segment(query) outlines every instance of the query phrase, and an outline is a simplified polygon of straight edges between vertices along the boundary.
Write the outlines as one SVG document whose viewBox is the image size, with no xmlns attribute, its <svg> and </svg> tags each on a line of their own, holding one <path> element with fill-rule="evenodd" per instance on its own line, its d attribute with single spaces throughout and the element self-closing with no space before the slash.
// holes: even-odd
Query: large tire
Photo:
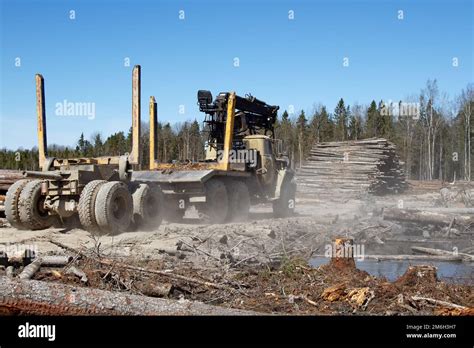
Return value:
<svg viewBox="0 0 474 348">
<path fill-rule="evenodd" d="M 279 218 L 286 217 L 290 216 L 294 214 L 295 205 L 296 185 L 295 181 L 293 180 L 285 180 L 281 188 L 281 191 L 279 199 L 273 202 L 273 210 L 274 216 Z"/>
<path fill-rule="evenodd" d="M 227 189 L 225 185 L 222 180 L 216 179 L 212 179 L 205 183 L 206 191 L 206 203 L 203 210 L 201 215 L 204 220 L 209 223 L 213 223 L 217 224 L 224 223 L 227 219 L 229 208 L 229 201 L 228 196 Z"/>
<path fill-rule="evenodd" d="M 104 180 L 93 180 L 86 185 L 82 191 L 80 197 L 78 205 L 78 211 L 79 219 L 81 224 L 84 229 L 90 232 L 99 232 L 99 227 L 96 220 L 95 213 L 95 209 L 96 197 L 99 190 L 101 186 L 108 182 Z"/>
<path fill-rule="evenodd" d="M 229 207 L 228 211 L 227 220 L 232 221 L 240 222 L 248 220 L 250 205 L 250 198 L 249 191 L 247 186 L 244 182 L 235 180 L 231 180 L 228 184 Z"/>
<path fill-rule="evenodd" d="M 25 228 L 20 220 L 19 213 L 19 209 L 18 205 L 21 192 L 25 186 L 28 182 L 30 181 L 26 179 L 22 179 L 17 181 L 9 187 L 6 195 L 5 204 L 5 215 L 8 221 L 12 227 L 16 228 L 21 230 Z"/>
<path fill-rule="evenodd" d="M 19 209 L 19 215 L 21 224 L 23 224 L 25 228 L 33 230 L 45 229 L 52 226 L 56 222 L 56 217 L 51 215 L 43 207 L 45 196 L 41 196 L 41 188 L 42 180 L 33 180 L 26 184 L 21 192 L 18 205 Z"/>
<path fill-rule="evenodd" d="M 133 200 L 127 186 L 121 182 L 108 182 L 101 186 L 96 196 L 95 209 L 95 214 L 96 220 L 101 232 L 107 234 L 114 234 L 127 231 L 131 223 L 133 211 Z"/>
<path fill-rule="evenodd" d="M 148 231 L 153 230 L 159 227 L 163 218 L 163 195 L 160 188 L 155 185 L 139 184 L 138 188 L 134 192 L 132 196 L 133 202 L 133 218 L 135 227 L 142 230 Z"/>
</svg>

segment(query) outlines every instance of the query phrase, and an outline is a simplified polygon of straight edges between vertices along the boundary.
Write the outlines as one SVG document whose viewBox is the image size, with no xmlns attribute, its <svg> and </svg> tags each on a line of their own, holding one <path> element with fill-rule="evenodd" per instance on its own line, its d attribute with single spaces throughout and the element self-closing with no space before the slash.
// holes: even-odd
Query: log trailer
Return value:
<svg viewBox="0 0 474 348">
<path fill-rule="evenodd" d="M 24 171 L 25 178 L 14 183 L 8 190 L 5 201 L 5 215 L 10 224 L 17 229 L 42 229 L 57 225 L 75 224 L 78 220 L 85 230 L 107 234 L 128 231 L 132 226 L 144 229 L 153 228 L 161 223 L 162 216 L 161 212 L 162 196 L 159 187 L 150 183 L 131 182 L 132 166 L 140 164 L 140 114 L 141 70 L 140 66 L 134 66 L 132 74 L 132 148 L 130 155 L 108 156 L 92 158 L 77 158 L 61 159 L 48 157 L 47 148 L 44 78 L 39 74 L 36 75 L 36 101 L 38 133 L 39 166 L 42 171 Z"/>
<path fill-rule="evenodd" d="M 281 217 L 290 215 L 294 212 L 296 186 L 293 172 L 286 157 L 276 151 L 278 142 L 274 138 L 273 126 L 276 121 L 278 106 L 271 106 L 251 96 L 243 98 L 232 92 L 219 94 L 213 102 L 210 91 L 198 91 L 199 110 L 206 113 L 205 128 L 209 135 L 205 161 L 193 163 L 157 163 L 156 158 L 157 105 L 154 97 L 150 97 L 150 170 L 132 170 L 141 163 L 140 152 L 141 122 L 140 115 L 141 81 L 141 66 L 135 66 L 132 73 L 132 151 L 128 155 L 91 158 L 60 159 L 48 157 L 47 148 L 44 82 L 42 75 L 36 74 L 36 87 L 39 161 L 40 171 L 24 171 L 25 178 L 14 183 L 8 190 L 5 201 L 5 215 L 12 226 L 18 229 L 42 229 L 60 224 L 65 225 L 79 221 L 83 228 L 93 233 L 112 234 L 137 229 L 148 230 L 157 228 L 164 217 L 169 221 L 181 221 L 187 207 L 194 205 L 205 220 L 214 223 L 222 223 L 228 221 L 241 221 L 247 218 L 251 204 L 272 202 L 275 215 Z"/>
</svg>

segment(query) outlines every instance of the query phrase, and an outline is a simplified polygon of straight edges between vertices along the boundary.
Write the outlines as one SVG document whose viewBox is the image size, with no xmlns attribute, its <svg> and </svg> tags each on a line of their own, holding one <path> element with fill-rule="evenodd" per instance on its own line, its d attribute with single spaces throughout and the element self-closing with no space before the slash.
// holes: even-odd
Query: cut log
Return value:
<svg viewBox="0 0 474 348">
<path fill-rule="evenodd" d="M 392 208 L 386 208 L 383 212 L 383 216 L 384 220 L 389 220 L 404 221 L 421 223 L 430 224 L 444 224 L 449 225 L 454 217 L 455 219 L 455 224 L 460 223 L 464 225 L 469 224 L 474 222 L 474 217 L 472 216 L 446 214 L 429 211 L 413 210 L 402 209 Z"/>
<path fill-rule="evenodd" d="M 452 255 L 454 254 L 448 255 L 377 255 L 364 255 L 363 258 L 366 259 L 381 260 L 379 261 L 390 260 L 397 260 L 401 261 L 408 260 L 435 261 L 452 261 L 459 262 L 463 260 L 463 257 L 459 255 Z M 326 255 L 322 254 L 313 254 L 312 257 L 327 257 Z M 356 261 L 360 260 L 356 256 Z"/>
<path fill-rule="evenodd" d="M 468 307 L 463 306 L 452 303 L 445 301 L 419 296 L 411 296 L 412 300 L 417 301 L 425 301 L 432 304 L 444 306 L 442 307 L 448 307 L 460 309 L 468 309 Z"/>
<path fill-rule="evenodd" d="M 469 254 L 451 251 L 444 250 L 440 249 L 429 248 L 423 247 L 414 246 L 410 248 L 414 251 L 432 255 L 447 256 L 458 256 L 466 260 L 470 261 L 474 261 L 474 256 Z"/>
<path fill-rule="evenodd" d="M 72 266 L 67 269 L 65 273 L 68 274 L 72 274 L 80 278 L 80 279 L 83 283 L 87 283 L 88 281 L 87 275 L 86 275 L 84 271 L 81 270 L 74 266 Z"/>
<path fill-rule="evenodd" d="M 13 278 L 14 276 L 14 270 L 13 266 L 8 266 L 6 269 L 6 276 L 9 278 Z"/>
<path fill-rule="evenodd" d="M 462 261 L 462 257 L 453 255 L 364 255 L 364 258 L 382 260 L 413 260 L 434 261 Z"/>
<path fill-rule="evenodd" d="M 458 208 L 432 207 L 423 207 L 423 211 L 438 212 L 438 213 L 447 214 L 468 215 L 473 215 L 474 217 L 474 208 Z"/>
<path fill-rule="evenodd" d="M 42 261 L 41 258 L 37 258 L 31 263 L 25 267 L 24 267 L 23 271 L 19 274 L 19 278 L 22 279 L 31 279 L 38 270 L 40 269 Z"/>
<path fill-rule="evenodd" d="M 117 292 L 81 287 L 76 287 L 59 283 L 31 280 L 13 280 L 0 276 L 0 313 L 6 314 L 35 315 L 257 315 L 254 312 L 207 305 L 199 302 L 153 298 L 121 292 Z"/>
<path fill-rule="evenodd" d="M 65 266 L 74 259 L 70 256 L 56 255 L 48 255 L 42 257 L 42 266 L 51 267 L 56 266 Z"/>
</svg>

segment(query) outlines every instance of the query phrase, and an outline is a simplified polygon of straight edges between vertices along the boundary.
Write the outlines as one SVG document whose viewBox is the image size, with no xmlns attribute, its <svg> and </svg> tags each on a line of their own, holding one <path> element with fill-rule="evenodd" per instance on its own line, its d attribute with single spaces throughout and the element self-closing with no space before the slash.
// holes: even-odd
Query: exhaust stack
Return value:
<svg viewBox="0 0 474 348">
<path fill-rule="evenodd" d="M 47 143 L 46 122 L 45 105 L 44 82 L 43 76 L 40 74 L 35 74 L 36 86 L 36 103 L 37 119 L 38 127 L 37 131 L 38 139 L 39 165 L 40 168 L 42 169 L 46 159 L 47 155 Z"/>
<path fill-rule="evenodd" d="M 150 154 L 149 159 L 149 169 L 151 170 L 155 169 L 156 164 L 157 148 L 157 104 L 154 96 L 151 95 L 149 105 L 149 113 L 150 121 L 149 119 L 150 124 L 149 145 L 149 150 Z"/>
<path fill-rule="evenodd" d="M 129 157 L 129 164 L 141 164 L 140 151 L 141 124 L 141 112 L 140 108 L 141 94 L 141 69 L 140 65 L 136 65 L 133 69 L 132 76 L 132 148 L 131 153 Z"/>
</svg>

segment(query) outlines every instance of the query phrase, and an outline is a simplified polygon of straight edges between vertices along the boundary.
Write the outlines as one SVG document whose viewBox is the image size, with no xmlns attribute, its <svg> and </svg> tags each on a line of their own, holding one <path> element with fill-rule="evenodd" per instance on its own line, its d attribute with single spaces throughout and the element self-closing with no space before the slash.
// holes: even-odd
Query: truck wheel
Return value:
<svg viewBox="0 0 474 348">
<path fill-rule="evenodd" d="M 162 206 L 163 208 L 163 195 L 160 188 L 154 185 L 143 184 L 139 184 L 138 188 L 134 192 L 132 196 L 133 202 L 133 217 L 135 226 L 140 229 L 149 231 L 158 228 L 162 221 L 163 217 Z"/>
<path fill-rule="evenodd" d="M 245 221 L 248 219 L 250 206 L 250 200 L 249 191 L 247 185 L 241 181 L 233 180 L 228 183 L 229 206 L 227 220 L 230 221 Z"/>
<path fill-rule="evenodd" d="M 290 181 L 285 181 L 281 188 L 281 191 L 279 199 L 273 202 L 273 210 L 274 216 L 279 218 L 283 217 L 287 217 L 293 215 L 295 207 L 296 184 L 293 179 Z"/>
<path fill-rule="evenodd" d="M 95 205 L 95 214 L 96 220 L 101 232 L 108 234 L 115 234 L 119 232 L 125 232 L 129 227 L 132 219 L 133 209 L 133 202 L 132 197 L 126 185 L 121 182 L 115 182 L 108 182 L 102 185 L 97 193 Z"/>
<path fill-rule="evenodd" d="M 102 180 L 93 180 L 86 185 L 82 191 L 80 197 L 78 205 L 78 211 L 79 219 L 81 224 L 84 229 L 90 232 L 95 232 L 99 231 L 99 227 L 96 220 L 95 213 L 95 209 L 96 197 L 99 190 L 101 186 L 108 181 Z"/>
<path fill-rule="evenodd" d="M 24 227 L 21 223 L 19 215 L 19 206 L 18 208 L 19 198 L 22 190 L 29 181 L 29 180 L 25 179 L 17 181 L 10 186 L 7 192 L 5 202 L 5 214 L 8 221 L 12 227 L 19 229 L 24 229 Z"/>
<path fill-rule="evenodd" d="M 221 180 L 217 179 L 212 179 L 205 183 L 206 193 L 206 203 L 203 210 L 202 215 L 203 219 L 207 222 L 212 223 L 218 223 L 216 224 L 224 223 L 227 217 L 229 208 L 228 201 L 229 203 L 227 190 L 225 184 Z"/>
<path fill-rule="evenodd" d="M 20 194 L 18 203 L 20 222 L 28 229 L 35 230 L 44 229 L 50 227 L 55 223 L 56 219 L 54 216 L 48 214 L 48 211 L 44 209 L 45 196 L 41 195 L 41 188 L 42 180 L 34 180 L 28 182 L 24 187 Z"/>
</svg>

